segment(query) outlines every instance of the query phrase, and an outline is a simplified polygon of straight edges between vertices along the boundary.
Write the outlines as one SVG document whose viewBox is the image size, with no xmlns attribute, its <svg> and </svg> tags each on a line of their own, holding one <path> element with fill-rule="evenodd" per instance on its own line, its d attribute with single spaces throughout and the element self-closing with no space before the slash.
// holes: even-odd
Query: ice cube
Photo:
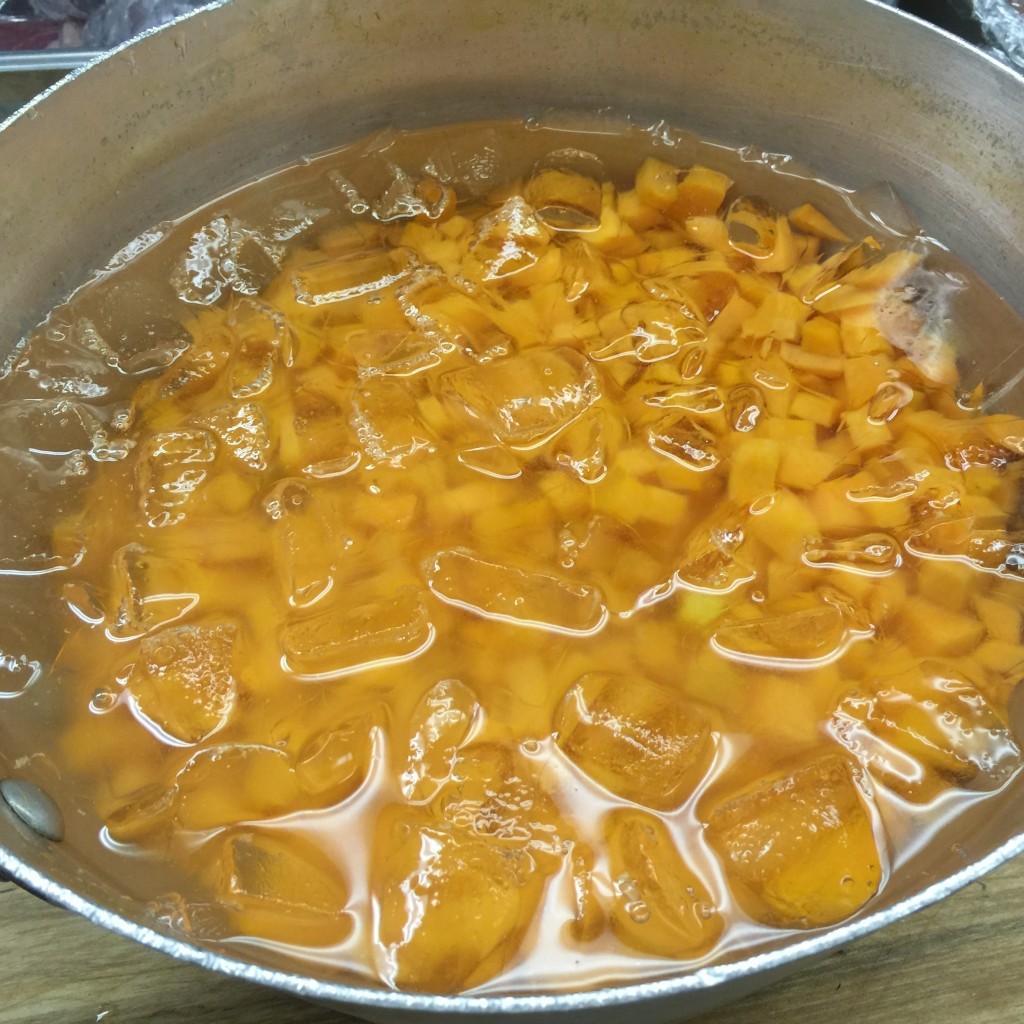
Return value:
<svg viewBox="0 0 1024 1024">
<path fill-rule="evenodd" d="M 186 830 L 202 831 L 239 823 L 270 819 L 309 806 L 311 801 L 299 785 L 288 755 L 282 749 L 256 744 L 226 744 L 206 747 L 195 753 L 177 774 L 175 787 L 174 816 L 178 824 Z"/>
<path fill-rule="evenodd" d="M 674 302 L 650 300 L 630 303 L 615 311 L 606 314 L 597 322 L 602 338 L 593 344 L 589 353 L 592 359 L 603 361 L 629 357 L 641 363 L 652 363 L 684 355 L 692 351 L 703 352 L 694 348 L 706 341 L 706 334 L 700 320 L 684 305 Z M 699 365 L 696 371 L 685 374 L 687 379 L 699 374 Z"/>
<path fill-rule="evenodd" d="M 761 197 L 751 196 L 740 196 L 733 200 L 725 214 L 725 221 L 728 231 L 729 244 L 739 252 L 756 259 L 764 259 L 772 255 L 776 244 L 776 214 Z"/>
<path fill-rule="evenodd" d="M 12 358 L 10 381 L 48 395 L 77 396 L 87 400 L 105 397 L 117 383 L 117 372 L 110 364 L 111 349 L 92 320 L 82 317 L 70 320 L 54 312 L 47 321 L 27 339 L 26 343 Z"/>
<path fill-rule="evenodd" d="M 194 591 L 187 570 L 179 559 L 157 555 L 136 542 L 116 550 L 114 555 L 112 594 L 113 614 L 108 617 L 107 633 L 116 640 L 133 639 L 180 619 L 195 607 L 200 597 Z"/>
<path fill-rule="evenodd" d="M 515 956 L 539 906 L 545 882 L 528 851 L 509 847 L 494 839 L 435 821 L 429 813 L 401 808 L 385 809 L 378 822 L 373 861 L 372 887 L 378 907 L 375 940 L 380 950 L 379 971 L 386 982 L 403 990 L 449 994 L 471 988 L 498 973 Z"/>
<path fill-rule="evenodd" d="M 128 795 L 127 799 L 103 815 L 107 832 L 114 841 L 120 843 L 133 843 L 149 838 L 170 826 L 177 792 L 176 788 L 154 783 Z"/>
<path fill-rule="evenodd" d="M 317 479 L 326 479 L 347 474 L 361 463 L 362 455 L 357 445 L 347 405 L 343 406 L 341 396 L 327 394 L 313 382 L 302 382 L 294 391 L 292 398 L 294 410 L 293 425 L 294 447 L 289 443 L 287 450 L 279 449 L 277 459 L 289 469 Z"/>
<path fill-rule="evenodd" d="M 180 743 L 192 745 L 206 739 L 224 726 L 233 710 L 238 694 L 238 687 L 233 670 L 233 651 L 236 629 L 233 625 L 201 626 L 186 625 L 167 628 L 142 639 L 139 656 L 128 677 L 128 689 L 138 712 L 164 735 Z"/>
<path fill-rule="evenodd" d="M 372 328 L 357 328 L 345 334 L 345 343 L 364 376 L 379 374 L 400 377 L 409 377 L 433 368 L 441 362 L 442 354 L 437 344 L 431 339 L 416 331 Z"/>
<path fill-rule="evenodd" d="M 477 231 L 471 246 L 472 254 L 482 261 L 485 281 L 509 277 L 536 264 L 546 250 L 551 238 L 550 230 L 540 221 L 532 207 L 520 196 L 513 196 L 505 202 L 501 208 L 477 222 Z"/>
<path fill-rule="evenodd" d="M 412 715 L 409 746 L 405 769 L 400 776 L 402 793 L 407 800 L 421 802 L 432 798 L 449 776 L 460 747 L 468 741 L 482 714 L 480 706 L 472 690 L 458 679 L 447 679 L 437 683 L 424 695 Z"/>
<path fill-rule="evenodd" d="M 882 876 L 882 860 L 858 769 L 840 757 L 828 756 L 803 766 L 782 777 L 764 783 L 711 811 L 706 834 L 724 863 L 727 878 L 742 907 L 757 920 L 774 927 L 807 928 L 831 925 L 855 913 L 877 892 Z"/>
<path fill-rule="evenodd" d="M 479 837 L 486 837 L 509 849 L 529 851 L 535 865 L 545 871 L 555 870 L 572 837 L 554 802 L 538 782 L 528 762 L 515 751 L 500 743 L 481 743 L 464 747 L 459 751 L 448 782 L 443 785 L 432 806 L 437 816 L 449 825 Z"/>
<path fill-rule="evenodd" d="M 361 786 L 369 771 L 374 752 L 374 739 L 377 729 L 374 714 L 370 712 L 354 716 L 331 729 L 318 733 L 305 743 L 296 758 L 295 771 L 300 787 L 321 806 L 333 806 L 349 798 Z"/>
<path fill-rule="evenodd" d="M 384 464 L 398 468 L 408 459 L 418 453 L 431 454 L 436 450 L 435 440 L 419 416 L 415 400 L 404 387 L 395 381 L 376 379 L 369 381 L 353 393 L 351 422 L 368 460 L 368 467 Z"/>
<path fill-rule="evenodd" d="M 601 182 L 605 177 L 602 162 L 594 154 L 575 149 L 561 149 L 548 154 L 538 162 L 525 186 L 524 199 L 535 211 L 539 220 L 554 231 L 578 232 L 595 230 L 600 224 L 602 205 L 602 191 Z"/>
<path fill-rule="evenodd" d="M 940 663 L 927 663 L 895 677 L 878 681 L 870 693 L 848 695 L 839 705 L 828 728 L 884 785 L 913 802 L 928 802 L 946 789 L 950 783 L 971 790 L 996 790 L 1021 767 L 1021 753 L 1003 720 L 974 685 Z"/>
<path fill-rule="evenodd" d="M 522 475 L 522 468 L 518 460 L 507 449 L 500 445 L 484 445 L 461 449 L 456 457 L 460 463 L 486 476 L 498 479 L 515 479 Z"/>
<path fill-rule="evenodd" d="M 271 446 L 266 417 L 261 406 L 253 402 L 237 406 L 221 406 L 200 419 L 201 424 L 209 429 L 237 459 L 250 469 L 262 472 L 267 469 L 267 456 Z"/>
<path fill-rule="evenodd" d="M 0 433 L 7 447 L 27 454 L 46 471 L 77 473 L 83 459 L 106 442 L 106 434 L 102 423 L 89 407 L 73 399 L 47 399 L 17 399 L 0 405 Z"/>
<path fill-rule="evenodd" d="M 562 566 L 601 589 L 607 606 L 614 615 L 632 611 L 640 597 L 666 578 L 668 574 L 655 554 L 638 531 L 617 519 L 606 515 L 594 515 L 580 525 L 570 524 L 561 533 Z"/>
<path fill-rule="evenodd" d="M 488 561 L 466 549 L 452 549 L 438 553 L 425 564 L 426 583 L 436 596 L 447 603 L 498 621 L 537 628 L 558 633 L 587 635 L 599 631 L 605 624 L 608 614 L 600 591 L 595 587 L 579 584 L 544 571 L 534 571 Z"/>
<path fill-rule="evenodd" d="M 229 308 L 226 323 L 231 332 L 233 343 L 229 374 L 230 396 L 235 399 L 250 399 L 263 392 L 272 384 L 276 368 L 291 366 L 295 345 L 295 336 L 284 315 L 274 308 L 250 298 L 239 298 Z"/>
<path fill-rule="evenodd" d="M 300 304 L 313 307 L 338 304 L 373 295 L 393 286 L 408 276 L 412 265 L 409 251 L 370 245 L 341 251 L 324 259 L 304 263 L 293 274 L 292 281 L 296 299 Z"/>
<path fill-rule="evenodd" d="M 718 516 L 718 522 L 695 530 L 689 539 L 682 563 L 676 572 L 675 577 L 678 584 L 685 589 L 698 592 L 717 593 L 728 593 L 757 578 L 755 570 L 736 555 L 741 549 L 745 539 L 741 525 L 735 517 Z"/>
<path fill-rule="evenodd" d="M 398 302 L 409 324 L 417 333 L 430 340 L 440 356 L 459 349 L 475 361 L 483 363 L 509 355 L 515 350 L 515 343 L 498 324 L 501 310 L 482 292 L 454 284 L 439 267 L 427 266 L 416 270 L 397 292 Z"/>
<path fill-rule="evenodd" d="M 310 607 L 324 597 L 334 584 L 333 546 L 330 542 L 328 525 L 320 511 L 315 507 L 311 491 L 300 481 L 287 479 L 278 482 L 267 495 L 264 506 L 272 522 L 277 567 L 286 599 L 290 606 L 297 608 Z"/>
<path fill-rule="evenodd" d="M 584 413 L 602 395 L 596 373 L 584 356 L 572 349 L 539 347 L 520 355 L 485 365 L 470 367 L 449 373 L 443 379 L 442 393 L 451 402 L 495 434 L 497 439 L 516 449 L 527 450 L 537 447 L 557 434 Z"/>
<path fill-rule="evenodd" d="M 714 469 L 720 462 L 715 435 L 701 426 L 692 418 L 685 415 L 675 415 L 663 419 L 648 429 L 648 442 L 653 450 L 669 458 L 688 469 L 698 472 L 704 472 Z"/>
<path fill-rule="evenodd" d="M 557 711 L 553 725 L 560 748 L 584 772 L 619 796 L 663 811 L 680 806 L 708 771 L 715 745 L 709 719 L 699 708 L 669 689 L 639 677 L 597 672 L 585 675 L 570 688 Z"/>
<path fill-rule="evenodd" d="M 805 564 L 819 567 L 842 570 L 865 576 L 889 575 L 899 567 L 902 561 L 900 547 L 892 537 L 883 533 L 875 533 L 840 539 L 820 538 L 808 541 L 802 558 Z"/>
<path fill-rule="evenodd" d="M 723 931 L 722 918 L 708 889 L 681 854 L 665 824 L 654 816 L 636 810 L 620 809 L 612 812 L 605 821 L 605 832 L 616 899 L 612 908 L 611 923 L 616 936 L 628 946 L 651 955 L 681 959 L 696 958 L 709 951 Z"/>
<path fill-rule="evenodd" d="M 412 659 L 428 649 L 434 640 L 435 632 L 419 592 L 412 588 L 404 588 L 393 596 L 354 607 L 346 602 L 312 617 L 295 620 L 285 625 L 281 637 L 285 670 L 307 677 L 335 678 L 352 672 Z"/>
<path fill-rule="evenodd" d="M 383 223 L 412 218 L 416 218 L 437 221 L 454 212 L 456 199 L 454 189 L 428 176 L 415 178 L 395 164 L 389 164 L 390 180 L 371 205 L 372 216 Z"/>
<path fill-rule="evenodd" d="M 224 215 L 211 220 L 193 235 L 188 248 L 172 273 L 172 283 L 182 301 L 196 305 L 211 305 L 227 294 L 255 295 L 262 291 L 277 271 L 275 259 L 268 246 L 258 233 L 230 216 Z"/>
<path fill-rule="evenodd" d="M 559 435 L 553 444 L 552 453 L 555 461 L 583 483 L 597 483 L 606 476 L 608 469 L 608 441 L 607 414 L 599 408 L 591 408 Z"/>
<path fill-rule="evenodd" d="M 593 875 L 594 871 L 594 857 L 592 851 L 586 846 L 575 844 L 572 851 L 571 890 L 570 906 L 572 915 L 568 923 L 568 932 L 574 941 L 580 943 L 594 941 L 605 929 L 607 918 L 599 896 Z"/>
<path fill-rule="evenodd" d="M 229 909 L 231 924 L 238 934 L 306 947 L 334 945 L 345 938 L 352 928 L 352 918 L 345 910 L 348 900 L 347 887 L 336 866 L 317 846 L 295 835 L 252 830 L 228 832 L 221 845 L 215 890 L 218 902 Z"/>
<path fill-rule="evenodd" d="M 752 385 L 738 385 L 729 390 L 727 402 L 727 421 L 736 432 L 747 432 L 753 430 L 765 415 L 765 406 L 764 395 L 760 389 Z"/>
<path fill-rule="evenodd" d="M 30 644 L 23 632 L 8 619 L 0 628 L 0 700 L 18 697 L 36 682 L 42 673 L 42 662 L 30 654 Z"/>
<path fill-rule="evenodd" d="M 788 600 L 762 610 L 758 617 L 725 619 L 712 636 L 711 645 L 716 652 L 734 661 L 764 667 L 809 668 L 830 663 L 842 654 L 853 639 L 862 639 L 872 634 L 872 628 L 858 616 L 858 621 L 847 621 L 841 604 L 827 600 L 822 594 Z"/>
<path fill-rule="evenodd" d="M 209 432 L 202 430 L 188 430 L 158 433 L 150 436 L 143 443 L 137 468 L 137 480 L 141 510 L 149 526 L 158 527 L 174 525 L 185 518 L 189 500 L 206 479 L 209 465 L 216 457 L 216 441 Z"/>
<path fill-rule="evenodd" d="M 498 133 L 491 129 L 480 129 L 477 125 L 463 129 L 446 129 L 445 138 L 429 155 L 424 165 L 424 170 L 439 181 L 452 186 L 462 195 L 474 197 L 484 195 L 497 185 L 507 166 L 507 155 Z"/>
</svg>

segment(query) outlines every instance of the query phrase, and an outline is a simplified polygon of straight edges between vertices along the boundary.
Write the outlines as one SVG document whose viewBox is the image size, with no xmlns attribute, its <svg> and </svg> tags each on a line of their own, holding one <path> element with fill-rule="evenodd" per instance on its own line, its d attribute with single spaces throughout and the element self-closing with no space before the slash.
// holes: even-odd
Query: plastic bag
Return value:
<svg viewBox="0 0 1024 1024">
<path fill-rule="evenodd" d="M 974 0 L 974 9 L 975 15 L 981 23 L 986 35 L 1006 59 L 1020 68 L 1024 68 L 1024 4 L 1018 0 Z"/>
<path fill-rule="evenodd" d="M 44 0 L 44 2 L 57 4 L 63 2 L 70 6 L 81 5 L 91 5 L 94 9 L 87 20 L 83 35 L 83 45 L 90 49 L 107 49 L 121 43 L 146 30 L 154 28 L 204 5 L 210 0 L 109 0 L 97 6 L 96 0 Z"/>
</svg>

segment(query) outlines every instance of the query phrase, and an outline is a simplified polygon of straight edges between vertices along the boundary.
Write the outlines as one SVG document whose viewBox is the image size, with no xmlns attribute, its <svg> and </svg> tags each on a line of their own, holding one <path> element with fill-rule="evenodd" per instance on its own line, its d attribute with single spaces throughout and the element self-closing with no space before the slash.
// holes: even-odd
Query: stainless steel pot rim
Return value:
<svg viewBox="0 0 1024 1024">
<path fill-rule="evenodd" d="M 153 930 L 89 900 L 51 878 L 0 845 L 0 871 L 36 895 L 114 933 L 180 960 L 235 978 L 266 986 L 303 998 L 353 1007 L 457 1015 L 493 1015 L 585 1011 L 704 991 L 829 952 L 939 902 L 1024 852 L 1024 831 L 1018 832 L 984 857 L 884 910 L 857 916 L 841 926 L 824 929 L 781 948 L 725 964 L 704 967 L 685 974 L 606 988 L 549 995 L 425 995 L 327 981 L 248 963 Z M 115 58 L 141 40 L 231 3 L 231 0 L 215 0 L 160 27 L 152 29 L 82 65 L 0 123 L 0 131 L 21 118 L 35 116 L 35 108 L 57 90 L 79 78 L 100 62 Z M 862 0 L 866 5 L 884 10 L 891 16 L 916 21 L 958 47 L 971 51 L 974 58 L 987 61 L 999 76 L 1008 75 L 1024 84 L 1024 74 L 947 32 L 893 8 L 881 0 Z"/>
<path fill-rule="evenodd" d="M 87 900 L 0 847 L 0 869 L 31 892 L 106 929 L 182 961 L 308 999 L 361 1007 L 445 1014 L 509 1014 L 576 1011 L 627 1004 L 701 991 L 832 951 L 944 899 L 1024 851 L 1024 832 L 1020 832 L 990 853 L 951 876 L 883 910 L 855 918 L 838 927 L 822 930 L 806 939 L 772 951 L 727 964 L 704 967 L 687 974 L 614 987 L 550 995 L 479 996 L 469 995 L 424 995 L 331 982 L 250 964 L 157 932 Z"/>
</svg>

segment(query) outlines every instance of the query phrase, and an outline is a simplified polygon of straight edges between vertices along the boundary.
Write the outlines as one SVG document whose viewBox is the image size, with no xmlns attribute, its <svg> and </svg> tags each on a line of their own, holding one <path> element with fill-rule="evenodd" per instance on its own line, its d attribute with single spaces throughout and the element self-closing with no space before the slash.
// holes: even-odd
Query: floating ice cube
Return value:
<svg viewBox="0 0 1024 1024">
<path fill-rule="evenodd" d="M 453 186 L 459 194 L 472 197 L 484 195 L 496 186 L 506 172 L 507 155 L 504 151 L 504 145 L 497 132 L 491 129 L 481 129 L 475 126 L 464 130 L 454 129 L 446 130 L 446 138 L 429 155 L 424 165 L 425 171 L 439 181 Z"/>
<path fill-rule="evenodd" d="M 183 744 L 196 744 L 218 731 L 227 721 L 236 702 L 238 689 L 233 670 L 232 655 L 236 630 L 234 626 L 179 626 L 167 628 L 142 640 L 139 657 L 130 674 L 128 688 L 138 712 L 164 735 Z"/>
<path fill-rule="evenodd" d="M 185 519 L 188 501 L 206 479 L 209 465 L 216 457 L 216 441 L 209 432 L 202 430 L 156 433 L 143 442 L 137 469 L 137 482 L 142 512 L 149 526 L 160 527 L 173 525 Z"/>
<path fill-rule="evenodd" d="M 608 613 L 599 590 L 593 586 L 581 585 L 545 571 L 533 571 L 488 561 L 465 549 L 454 549 L 440 552 L 425 564 L 426 581 L 432 592 L 446 603 L 504 622 L 568 634 L 591 634 L 601 629 L 606 622 Z"/>
<path fill-rule="evenodd" d="M 608 441 L 607 414 L 599 408 L 592 408 L 563 431 L 554 442 L 552 452 L 555 461 L 584 483 L 597 483 L 606 476 L 608 469 Z"/>
<path fill-rule="evenodd" d="M 152 553 L 139 544 L 133 543 L 117 550 L 114 555 L 111 595 L 112 613 L 108 618 L 107 634 L 118 640 L 133 639 L 176 621 L 196 606 L 200 597 L 193 590 L 187 569 L 178 558 L 169 558 Z"/>
<path fill-rule="evenodd" d="M 319 733 L 306 742 L 296 757 L 296 776 L 302 789 L 320 805 L 333 806 L 348 798 L 361 786 L 369 771 L 374 749 L 375 721 L 373 713 L 357 714 L 333 728 Z"/>
<path fill-rule="evenodd" d="M 321 678 L 335 678 L 355 671 L 412 659 L 427 649 L 434 640 L 434 630 L 419 592 L 407 587 L 393 596 L 355 607 L 345 603 L 314 616 L 289 622 L 282 631 L 283 664 L 287 670 L 303 676 Z"/>
<path fill-rule="evenodd" d="M 481 714 L 480 706 L 471 689 L 459 680 L 449 679 L 435 684 L 423 697 L 413 712 L 406 767 L 401 776 L 401 790 L 406 799 L 417 802 L 431 799 L 450 774 L 459 749 L 469 738 Z"/>
<path fill-rule="evenodd" d="M 435 221 L 454 211 L 455 205 L 455 193 L 452 188 L 431 177 L 413 177 L 396 164 L 389 164 L 390 180 L 370 206 L 374 219 L 385 223 L 403 219 L 418 218 Z"/>
<path fill-rule="evenodd" d="M 621 809 L 612 812 L 606 821 L 605 828 L 611 875 L 616 897 L 611 914 L 612 928 L 622 942 L 642 952 L 658 956 L 684 959 L 697 957 L 709 951 L 723 931 L 722 918 L 707 888 L 684 859 L 663 822 L 654 816 L 634 810 Z"/>
<path fill-rule="evenodd" d="M 230 397 L 237 399 L 249 399 L 265 391 L 271 385 L 277 366 L 291 366 L 295 344 L 294 334 L 285 317 L 278 310 L 250 298 L 240 298 L 230 306 L 226 324 L 231 330 L 233 343 L 229 374 Z"/>
<path fill-rule="evenodd" d="M 310 306 L 333 305 L 369 296 L 393 286 L 408 276 L 411 266 L 409 253 L 405 250 L 372 245 L 340 252 L 327 258 L 303 264 L 295 272 L 292 279 L 296 299 L 300 304 Z"/>
<path fill-rule="evenodd" d="M 463 991 L 494 976 L 514 957 L 536 913 L 543 891 L 543 876 L 535 869 L 530 853 L 434 820 L 429 813 L 393 807 L 382 814 L 377 826 L 372 885 L 378 908 L 375 940 L 382 952 L 379 968 L 386 982 L 403 990 L 439 993 Z"/>
<path fill-rule="evenodd" d="M 319 848 L 295 835 L 249 830 L 229 832 L 221 845 L 216 890 L 217 902 L 229 909 L 232 925 L 242 935 L 259 937 L 300 946 L 329 946 L 341 941 L 351 930 L 353 920 L 345 911 L 348 900 L 347 887 L 336 866 Z"/>
<path fill-rule="evenodd" d="M 520 196 L 514 196 L 506 201 L 500 209 L 478 221 L 477 232 L 471 247 L 473 254 L 483 262 L 485 280 L 501 279 L 511 276 L 536 264 L 546 250 L 551 238 L 550 230 L 540 221 L 532 207 Z"/>
<path fill-rule="evenodd" d="M 715 745 L 708 718 L 700 709 L 670 690 L 643 678 L 591 672 L 570 688 L 553 721 L 558 743 L 568 757 L 595 780 L 619 796 L 658 809 L 667 810 L 679 806 L 696 787 L 709 766 Z"/>
<path fill-rule="evenodd" d="M 648 441 L 652 449 L 692 471 L 703 472 L 716 468 L 720 461 L 715 436 L 686 415 L 675 415 L 663 419 L 648 429 Z"/>
<path fill-rule="evenodd" d="M 673 302 L 651 300 L 629 304 L 602 317 L 598 324 L 602 338 L 591 347 L 590 356 L 600 361 L 631 357 L 641 363 L 651 363 L 682 356 L 694 346 L 704 342 L 707 338 L 702 323 L 686 306 Z M 689 372 L 686 377 L 697 376 L 695 372 Z"/>
<path fill-rule="evenodd" d="M 805 564 L 826 568 L 839 569 L 862 575 L 888 575 L 900 566 L 902 559 L 899 545 L 892 537 L 883 533 L 874 533 L 856 537 L 839 539 L 820 538 L 807 542 L 803 557 Z"/>
<path fill-rule="evenodd" d="M 307 805 L 310 801 L 299 785 L 287 754 L 282 749 L 255 744 L 226 744 L 204 748 L 195 753 L 178 773 L 175 786 L 174 817 L 183 829 L 201 831 L 238 823 L 271 819 Z"/>
<path fill-rule="evenodd" d="M 485 295 L 454 283 L 438 267 L 428 266 L 417 269 L 397 291 L 398 302 L 411 327 L 419 334 L 431 341 L 439 357 L 459 349 L 475 361 L 483 363 L 510 355 L 515 349 L 514 340 L 497 325 L 501 310 Z"/>
<path fill-rule="evenodd" d="M 858 772 L 842 758 L 830 756 L 817 760 L 715 808 L 707 823 L 707 836 L 722 859 L 733 891 L 746 911 L 760 921 L 776 927 L 810 928 L 833 924 L 856 912 L 877 892 L 882 876 L 882 860 Z"/>
<path fill-rule="evenodd" d="M 267 467 L 267 456 L 271 446 L 266 417 L 261 406 L 253 401 L 242 405 L 219 407 L 202 418 L 201 423 L 213 433 L 231 454 L 249 468 L 263 473 Z"/>
<path fill-rule="evenodd" d="M 13 359 L 11 367 L 11 380 L 23 386 L 27 384 L 47 395 L 77 396 L 87 400 L 105 397 L 117 383 L 117 371 L 110 365 L 111 349 L 91 320 L 83 317 L 70 321 L 52 313 L 50 319 L 32 335 Z"/>
<path fill-rule="evenodd" d="M 874 692 L 850 695 L 839 704 L 829 730 L 885 785 L 911 801 L 929 801 L 951 784 L 971 790 L 992 790 L 1001 787 L 1021 765 L 1021 752 L 1003 721 L 975 686 L 944 667 L 941 663 L 927 663 L 901 675 L 876 682 Z"/>
<path fill-rule="evenodd" d="M 677 583 L 685 589 L 713 593 L 728 593 L 756 578 L 756 571 L 738 556 L 744 542 L 744 533 L 739 523 L 735 518 L 723 515 L 720 523 L 695 530 L 688 542 L 682 562 L 675 575 Z"/>
<path fill-rule="evenodd" d="M 172 283 L 182 301 L 197 305 L 212 305 L 228 293 L 255 295 L 262 291 L 277 271 L 275 259 L 269 247 L 259 234 L 230 216 L 224 215 L 214 219 L 194 233 L 188 248 L 172 273 Z"/>
<path fill-rule="evenodd" d="M 275 547 L 275 557 L 285 596 L 290 606 L 297 608 L 310 607 L 324 597 L 333 587 L 334 571 L 328 525 L 315 505 L 309 488 L 300 481 L 286 479 L 277 483 L 267 496 L 264 506 L 271 520 Z"/>
<path fill-rule="evenodd" d="M 825 593 L 812 597 L 797 599 L 767 608 L 756 618 L 743 619 L 731 618 L 719 625 L 711 640 L 711 647 L 721 655 L 737 662 L 771 668 L 805 669 L 829 664 L 841 656 L 853 640 L 868 638 L 874 630 L 851 605 L 829 600 Z M 851 615 L 844 615 L 844 607 L 851 608 Z"/>
<path fill-rule="evenodd" d="M 0 700 L 18 697 L 36 682 L 42 673 L 42 662 L 32 655 L 29 641 L 20 629 L 9 620 L 0 627 Z"/>
<path fill-rule="evenodd" d="M 538 162 L 524 188 L 524 199 L 534 209 L 539 220 L 552 230 L 577 232 L 594 230 L 599 226 L 602 207 L 602 191 L 601 182 L 605 176 L 602 162 L 594 154 L 576 149 L 561 149 L 548 154 Z"/>
<path fill-rule="evenodd" d="M 441 362 L 442 354 L 436 342 L 417 331 L 365 328 L 357 328 L 345 335 L 345 343 L 360 369 L 364 375 L 380 374 L 401 377 L 409 377 L 435 367 Z"/>
<path fill-rule="evenodd" d="M 403 386 L 394 381 L 373 379 L 353 392 L 351 421 L 370 466 L 384 464 L 398 468 L 409 458 L 419 453 L 426 455 L 434 452 L 436 448 L 434 438 L 419 416 L 415 400 Z"/>
<path fill-rule="evenodd" d="M 664 579 L 669 573 L 637 530 L 609 515 L 594 515 L 581 524 L 570 524 L 561 533 L 562 566 L 601 589 L 611 613 L 624 613 L 634 608 L 639 598 Z"/>
<path fill-rule="evenodd" d="M 69 470 L 74 474 L 84 458 L 106 441 L 105 429 L 98 417 L 89 407 L 73 399 L 47 399 L 17 399 L 0 405 L 0 433 L 6 447 L 28 454 L 45 470 L 54 471 Z"/>
<path fill-rule="evenodd" d="M 500 445 L 484 445 L 461 449 L 457 457 L 460 463 L 486 476 L 498 479 L 514 479 L 522 475 L 522 468 L 519 461 L 507 449 Z"/>
<path fill-rule="evenodd" d="M 514 448 L 526 450 L 539 446 L 570 424 L 600 398 L 600 385 L 595 371 L 583 355 L 569 348 L 537 348 L 517 356 L 488 364 L 454 371 L 443 378 L 443 395 L 493 432 L 498 439 Z"/>
</svg>

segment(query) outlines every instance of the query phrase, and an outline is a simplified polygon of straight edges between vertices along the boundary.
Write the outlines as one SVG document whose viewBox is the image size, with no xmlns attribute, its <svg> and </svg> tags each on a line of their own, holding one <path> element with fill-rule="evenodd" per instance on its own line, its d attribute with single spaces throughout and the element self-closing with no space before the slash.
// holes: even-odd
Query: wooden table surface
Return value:
<svg viewBox="0 0 1024 1024">
<path fill-rule="evenodd" d="M 944 902 L 848 947 L 796 976 L 748 999 L 700 1018 L 700 1024 L 1016 1024 L 1024 1023 L 1024 859 L 1016 860 Z M 302 1024 L 345 1024 L 353 1019 L 188 966 L 103 931 L 66 912 L 47 905 L 9 883 L 0 883 L 0 1024 Z M 632 1015 L 623 1013 L 623 1024 L 632 1024 Z"/>
</svg>

